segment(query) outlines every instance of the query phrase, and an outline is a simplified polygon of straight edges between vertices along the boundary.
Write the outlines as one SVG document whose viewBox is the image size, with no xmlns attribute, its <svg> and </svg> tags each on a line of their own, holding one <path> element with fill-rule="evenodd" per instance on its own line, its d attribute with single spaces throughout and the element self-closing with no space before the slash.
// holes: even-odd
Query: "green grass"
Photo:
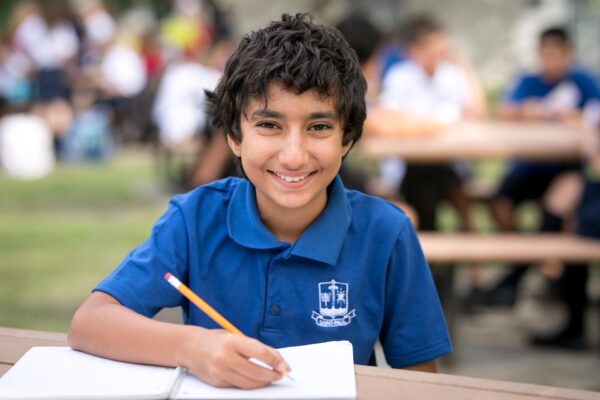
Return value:
<svg viewBox="0 0 600 400">
<path fill-rule="evenodd" d="M 60 166 L 48 177 L 35 181 L 16 181 L 0 175 L 0 281 L 0 326 L 65 331 L 75 310 L 99 281 L 110 272 L 131 249 L 145 239 L 155 220 L 166 206 L 167 194 L 161 194 L 153 174 L 153 167 L 150 157 L 144 154 L 127 152 L 119 155 L 111 164 L 88 166 Z"/>
</svg>

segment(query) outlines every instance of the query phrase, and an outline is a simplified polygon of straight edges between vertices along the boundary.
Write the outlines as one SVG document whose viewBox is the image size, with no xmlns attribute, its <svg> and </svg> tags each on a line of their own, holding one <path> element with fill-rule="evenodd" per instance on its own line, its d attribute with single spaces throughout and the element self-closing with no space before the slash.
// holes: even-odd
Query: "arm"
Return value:
<svg viewBox="0 0 600 400">
<path fill-rule="evenodd" d="M 437 367 L 434 359 L 430 361 L 402 368 L 404 369 L 413 371 L 426 372 L 437 373 Z"/>
<path fill-rule="evenodd" d="M 193 326 L 173 324 L 157 321 L 138 314 L 122 305 L 113 297 L 102 292 L 94 292 L 77 311 L 72 321 L 68 334 L 68 343 L 73 349 L 121 361 L 174 367 L 182 366 L 191 370 L 194 375 L 212 385 L 221 387 L 235 386 L 247 389 L 265 386 L 276 380 L 281 378 L 281 374 L 289 368 L 277 351 L 253 339 L 232 334 L 219 330 L 211 330 Z M 261 360 L 274 368 L 277 372 L 260 367 L 249 361 L 250 356 Z"/>
<path fill-rule="evenodd" d="M 463 116 L 467 118 L 480 118 L 485 117 L 487 110 L 485 96 L 484 92 L 479 79 L 471 65 L 465 60 L 457 54 L 453 52 L 450 56 L 451 60 L 464 72 L 466 79 L 468 97 L 469 101 L 466 105 Z"/>
</svg>

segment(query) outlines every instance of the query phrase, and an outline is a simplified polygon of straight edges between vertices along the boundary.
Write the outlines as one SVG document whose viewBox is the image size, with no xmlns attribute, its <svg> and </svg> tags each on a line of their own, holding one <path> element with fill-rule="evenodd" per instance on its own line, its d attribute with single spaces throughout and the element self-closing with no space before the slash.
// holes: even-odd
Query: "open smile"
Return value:
<svg viewBox="0 0 600 400">
<path fill-rule="evenodd" d="M 296 174 L 292 175 L 288 174 L 269 170 L 268 172 L 270 173 L 281 181 L 282 181 L 286 183 L 292 183 L 290 184 L 304 182 L 314 174 L 317 172 L 315 171 L 314 171 L 306 173 L 300 175 Z"/>
</svg>

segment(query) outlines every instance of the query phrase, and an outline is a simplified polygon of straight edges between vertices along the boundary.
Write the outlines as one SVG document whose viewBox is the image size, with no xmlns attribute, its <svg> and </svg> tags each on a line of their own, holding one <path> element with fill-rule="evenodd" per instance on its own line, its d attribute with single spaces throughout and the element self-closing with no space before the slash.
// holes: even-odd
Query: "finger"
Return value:
<svg viewBox="0 0 600 400">
<path fill-rule="evenodd" d="M 270 366 L 281 374 L 283 374 L 292 370 L 278 351 L 254 339 L 244 338 L 248 340 L 239 341 L 239 353 L 247 358 L 254 358 L 263 362 Z"/>
<path fill-rule="evenodd" d="M 254 389 L 267 386 L 272 382 L 270 381 L 261 381 L 250 378 L 241 373 L 237 370 L 229 366 L 223 373 L 221 380 L 226 381 L 229 385 L 245 389 Z"/>
<path fill-rule="evenodd" d="M 282 378 L 282 374 L 278 371 L 273 370 L 265 364 L 265 366 L 259 365 L 243 356 L 239 356 L 234 359 L 230 365 L 231 368 L 241 375 L 249 379 L 265 384 L 271 383 Z"/>
</svg>

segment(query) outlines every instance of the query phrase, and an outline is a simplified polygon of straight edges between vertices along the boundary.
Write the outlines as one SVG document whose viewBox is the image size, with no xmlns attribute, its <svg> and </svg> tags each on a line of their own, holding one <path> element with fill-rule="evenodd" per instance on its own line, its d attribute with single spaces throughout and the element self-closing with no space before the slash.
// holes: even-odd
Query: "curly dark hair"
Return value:
<svg viewBox="0 0 600 400">
<path fill-rule="evenodd" d="M 241 142 L 240 118 L 250 99 L 262 98 L 266 104 L 266 93 L 268 85 L 272 83 L 279 83 L 286 89 L 298 94 L 314 89 L 321 95 L 328 97 L 333 96 L 344 129 L 343 144 L 359 141 L 366 113 L 365 98 L 366 82 L 360 70 L 355 51 L 348 44 L 339 31 L 334 28 L 313 23 L 310 14 L 299 13 L 294 16 L 285 13 L 279 21 L 272 21 L 267 27 L 244 36 L 236 50 L 227 61 L 224 73 L 214 92 L 206 91 L 208 111 L 213 127 L 222 130 L 236 140 Z"/>
</svg>

